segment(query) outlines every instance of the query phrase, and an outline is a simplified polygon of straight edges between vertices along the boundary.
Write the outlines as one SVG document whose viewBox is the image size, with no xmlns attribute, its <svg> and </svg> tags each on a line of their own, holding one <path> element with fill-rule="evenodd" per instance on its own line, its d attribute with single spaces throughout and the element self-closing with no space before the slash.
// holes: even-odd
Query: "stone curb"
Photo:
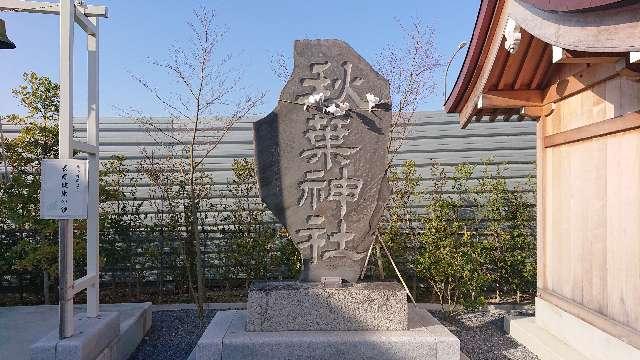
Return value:
<svg viewBox="0 0 640 360">
<path fill-rule="evenodd" d="M 533 304 L 500 304 L 496 305 L 488 305 L 484 306 L 479 310 L 492 311 L 518 311 L 522 310 L 533 311 L 535 308 Z M 175 303 L 173 304 L 155 304 L 151 306 L 151 311 L 191 310 L 196 309 L 195 303 Z M 236 303 L 205 303 L 204 308 L 210 310 L 243 310 L 247 308 L 247 303 L 243 302 Z M 434 303 L 417 303 L 417 307 L 430 311 L 441 311 L 442 309 L 440 304 Z"/>
</svg>

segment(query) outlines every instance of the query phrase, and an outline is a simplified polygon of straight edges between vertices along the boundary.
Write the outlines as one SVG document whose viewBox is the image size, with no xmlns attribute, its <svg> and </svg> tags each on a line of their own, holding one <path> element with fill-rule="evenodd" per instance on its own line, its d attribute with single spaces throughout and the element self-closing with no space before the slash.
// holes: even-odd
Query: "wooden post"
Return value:
<svg viewBox="0 0 640 360">
<path fill-rule="evenodd" d="M 99 200 L 99 187 L 98 183 L 99 161 L 99 58 L 98 17 L 89 18 L 95 28 L 95 34 L 88 34 L 87 44 L 88 50 L 88 107 L 87 130 L 87 144 L 95 146 L 95 152 L 88 154 L 88 198 L 87 221 L 87 275 L 96 274 L 95 282 L 87 288 L 87 317 L 96 317 L 99 311 L 99 210 L 98 206 Z"/>
<path fill-rule="evenodd" d="M 87 275 L 74 282 L 73 247 L 73 219 L 58 220 L 59 234 L 59 306 L 60 312 L 59 335 L 61 339 L 73 336 L 74 329 L 73 296 L 80 291 L 87 289 L 87 317 L 96 317 L 99 311 L 99 210 L 98 206 L 99 196 L 98 178 L 99 164 L 99 62 L 98 17 L 107 17 L 107 8 L 103 6 L 95 6 L 80 4 L 76 7 L 75 0 L 60 0 L 59 4 L 38 1 L 18 0 L 0 0 L 0 11 L 9 11 L 46 14 L 56 14 L 60 16 L 60 97 L 59 120 L 59 159 L 73 159 L 73 151 L 77 150 L 87 153 L 89 165 L 87 223 Z M 74 26 L 76 22 L 88 36 L 87 42 L 88 58 L 88 98 L 87 143 L 73 141 L 73 68 Z M 0 140 L 2 140 L 2 125 L 0 121 Z"/>
<path fill-rule="evenodd" d="M 75 3 L 71 0 L 61 0 L 60 5 L 60 98 L 59 121 L 59 159 L 68 159 L 73 157 L 72 141 L 73 130 L 73 56 Z M 73 220 L 59 220 L 59 267 L 60 271 L 59 298 L 60 319 L 59 330 L 59 336 L 61 339 L 73 336 Z"/>
</svg>

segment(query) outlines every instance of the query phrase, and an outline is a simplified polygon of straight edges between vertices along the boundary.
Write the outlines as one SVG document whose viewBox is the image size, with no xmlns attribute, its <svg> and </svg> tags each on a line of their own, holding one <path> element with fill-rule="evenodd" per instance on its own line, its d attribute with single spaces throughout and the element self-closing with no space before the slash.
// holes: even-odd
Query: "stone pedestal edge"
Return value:
<svg viewBox="0 0 640 360">
<path fill-rule="evenodd" d="M 269 332 L 249 332 L 245 330 L 247 318 L 247 311 L 237 310 L 222 311 L 218 313 L 207 328 L 191 354 L 189 360 L 273 359 L 319 359 L 338 358 L 346 360 L 353 358 L 382 359 L 460 360 L 460 341 L 425 310 L 410 305 L 409 312 L 409 330 L 399 331 L 291 331 Z"/>
<path fill-rule="evenodd" d="M 31 360 L 117 360 L 118 352 L 117 345 L 117 341 L 120 334 L 120 315 L 116 312 L 100 312 L 96 318 L 90 318 L 86 317 L 86 313 L 77 314 L 74 318 L 75 324 L 75 334 L 71 338 L 59 340 L 57 330 L 50 333 L 45 337 L 30 347 L 31 355 Z"/>
</svg>

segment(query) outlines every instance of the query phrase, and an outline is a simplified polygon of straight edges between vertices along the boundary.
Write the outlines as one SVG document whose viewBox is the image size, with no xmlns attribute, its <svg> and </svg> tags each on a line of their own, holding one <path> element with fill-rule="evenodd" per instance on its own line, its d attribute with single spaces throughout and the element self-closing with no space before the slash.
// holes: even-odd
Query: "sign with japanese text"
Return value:
<svg viewBox="0 0 640 360">
<path fill-rule="evenodd" d="M 87 219 L 88 185 L 87 160 L 65 159 L 44 159 L 41 165 L 40 217 L 44 219 Z"/>
<path fill-rule="evenodd" d="M 338 40 L 299 40 L 294 44 L 294 68 L 290 79 L 282 90 L 277 106 L 270 114 L 254 123 L 255 160 L 261 199 L 284 226 L 299 250 L 303 261 L 302 281 L 319 282 L 324 277 L 335 277 L 351 282 L 358 280 L 375 236 L 377 226 L 390 193 L 386 172 L 388 163 L 388 146 L 390 137 L 391 113 L 387 107 L 377 107 L 381 99 L 389 103 L 390 93 L 388 82 L 346 43 Z"/>
</svg>

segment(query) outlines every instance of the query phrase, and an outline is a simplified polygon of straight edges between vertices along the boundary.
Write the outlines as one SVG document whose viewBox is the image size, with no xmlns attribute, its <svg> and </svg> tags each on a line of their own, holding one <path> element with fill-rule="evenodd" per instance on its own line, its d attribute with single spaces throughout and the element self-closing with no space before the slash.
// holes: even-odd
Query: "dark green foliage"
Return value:
<svg viewBox="0 0 640 360">
<path fill-rule="evenodd" d="M 265 206 L 258 198 L 257 185 L 254 162 L 247 159 L 234 160 L 232 168 L 234 177 L 225 190 L 230 201 L 224 205 L 225 215 L 223 219 L 224 225 L 220 231 L 221 236 L 228 245 L 226 256 L 228 265 L 225 270 L 236 277 L 246 279 L 247 283 L 251 280 L 274 278 L 295 278 L 300 270 L 299 252 L 285 232 L 279 231 Z"/>
<path fill-rule="evenodd" d="M 432 168 L 433 188 L 428 200 L 427 213 L 423 220 L 424 232 L 421 237 L 423 245 L 418 262 L 418 271 L 422 278 L 430 284 L 445 311 L 452 313 L 460 312 L 461 308 L 472 309 L 484 304 L 483 294 L 487 281 L 487 275 L 482 270 L 482 242 L 477 240 L 474 224 L 476 219 L 464 213 L 474 201 L 470 187 L 470 180 L 474 169 L 465 164 L 456 167 L 453 175 L 450 179 L 443 169 L 434 165 Z M 452 187 L 454 193 L 446 193 L 448 184 Z"/>
<path fill-rule="evenodd" d="M 10 139 L 0 132 L 1 147 L 0 160 L 0 171 L 2 175 L 0 182 L 0 230 L 3 234 L 3 250 L 0 256 L 0 269 L 2 273 L 16 274 L 20 276 L 39 271 L 47 282 L 49 277 L 57 275 L 57 227 L 55 221 L 39 219 L 40 165 L 41 159 L 56 158 L 58 151 L 57 141 L 58 137 L 57 121 L 58 113 L 58 85 L 45 77 L 41 77 L 34 73 L 25 73 L 23 76 L 25 83 L 12 91 L 25 108 L 27 115 L 23 116 L 13 114 L 1 119 L 4 123 L 20 124 L 23 126 L 17 137 Z"/>
<path fill-rule="evenodd" d="M 526 197 L 525 188 L 533 188 L 532 178 L 524 185 L 519 185 L 510 190 L 507 183 L 502 175 L 503 169 L 498 166 L 492 176 L 485 171 L 484 178 L 477 187 L 484 193 L 484 198 L 479 204 L 479 215 L 485 222 L 482 232 L 483 247 L 483 253 L 485 257 L 486 271 L 490 276 L 491 288 L 495 291 L 497 300 L 500 301 L 500 294 L 516 294 L 518 302 L 522 293 L 530 293 L 535 291 L 536 273 L 535 255 L 536 251 L 535 232 L 535 209 Z"/>
<path fill-rule="evenodd" d="M 476 166 L 465 164 L 458 165 L 451 174 L 435 163 L 432 167 L 430 179 L 431 186 L 423 190 L 415 173 L 415 163 L 407 161 L 400 170 L 390 172 L 394 193 L 388 205 L 384 219 L 379 228 L 380 238 L 388 244 L 404 278 L 410 283 L 425 284 L 447 312 L 456 313 L 464 309 L 473 309 L 485 303 L 489 292 L 496 293 L 496 300 L 500 301 L 500 294 L 516 295 L 516 300 L 520 302 L 520 295 L 535 293 L 535 209 L 529 198 L 533 185 L 531 181 L 510 188 L 503 174 L 506 169 L 487 161 L 480 172 Z M 424 211 L 419 212 L 412 204 L 425 203 Z M 385 272 L 389 272 L 390 264 L 385 260 Z M 416 295 L 421 295 L 413 285 L 412 292 Z"/>
</svg>

